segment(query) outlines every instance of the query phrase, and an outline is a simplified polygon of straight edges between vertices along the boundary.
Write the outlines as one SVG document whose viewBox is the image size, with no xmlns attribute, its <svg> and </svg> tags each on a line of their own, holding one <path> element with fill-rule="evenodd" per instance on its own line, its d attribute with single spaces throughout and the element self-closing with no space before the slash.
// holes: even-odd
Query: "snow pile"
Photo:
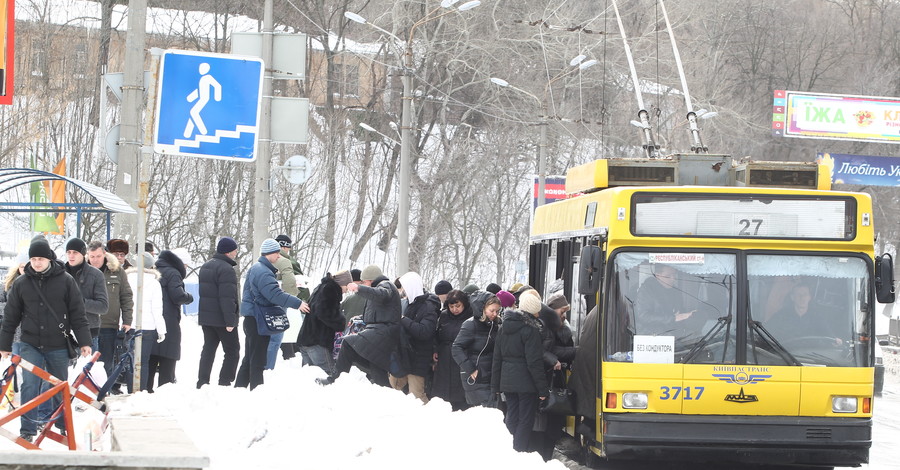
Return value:
<svg viewBox="0 0 900 470">
<path fill-rule="evenodd" d="M 430 468 L 503 467 L 520 469 L 539 468 L 566 468 L 558 460 L 545 463 L 537 453 L 517 453 L 512 448 L 512 438 L 506 429 L 499 410 L 478 408 L 452 413 L 449 404 L 437 398 L 425 406 L 416 399 L 393 390 L 372 385 L 356 368 L 326 388 L 315 383 L 315 378 L 325 376 L 319 368 L 300 366 L 300 357 L 287 361 L 279 360 L 274 371 L 266 371 L 265 384 L 252 391 L 212 385 L 198 390 L 194 386 L 202 334 L 193 317 L 182 320 L 184 351 L 177 369 L 179 383 L 159 387 L 154 394 L 138 393 L 114 404 L 110 415 L 169 416 L 176 418 L 200 450 L 210 455 L 212 469 L 283 468 L 290 464 L 308 468 L 391 468 L 399 462 L 421 462 Z M 218 360 L 211 374 L 215 382 L 219 368 Z"/>
</svg>

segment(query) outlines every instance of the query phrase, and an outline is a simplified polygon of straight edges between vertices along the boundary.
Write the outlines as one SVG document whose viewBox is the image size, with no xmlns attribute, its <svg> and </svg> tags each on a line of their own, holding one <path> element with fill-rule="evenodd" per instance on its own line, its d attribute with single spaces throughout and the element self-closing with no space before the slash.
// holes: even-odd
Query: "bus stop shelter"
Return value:
<svg viewBox="0 0 900 470">
<path fill-rule="evenodd" d="M 0 212 L 45 213 L 75 213 L 77 218 L 76 223 L 76 236 L 81 238 L 82 224 L 82 215 L 86 213 L 100 213 L 106 215 L 106 238 L 111 239 L 111 214 L 116 213 L 136 214 L 135 210 L 127 203 L 112 192 L 87 182 L 45 171 L 25 168 L 0 168 Z M 87 193 L 92 202 L 78 203 L 26 202 L 18 202 L 10 201 L 10 195 L 16 196 L 14 189 L 34 182 L 61 180 Z"/>
</svg>

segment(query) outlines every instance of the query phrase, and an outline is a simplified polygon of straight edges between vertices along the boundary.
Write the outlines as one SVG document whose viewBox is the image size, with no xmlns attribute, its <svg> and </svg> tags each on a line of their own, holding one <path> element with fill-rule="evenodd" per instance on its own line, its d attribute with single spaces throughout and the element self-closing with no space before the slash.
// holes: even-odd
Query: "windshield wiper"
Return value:
<svg viewBox="0 0 900 470">
<path fill-rule="evenodd" d="M 750 327 L 770 346 L 774 349 L 777 354 L 789 365 L 799 366 L 803 365 L 765 328 L 760 322 L 750 319 L 749 322 Z"/>
<path fill-rule="evenodd" d="M 719 332 L 723 329 L 727 323 L 729 326 L 729 332 L 732 316 L 730 315 L 719 317 L 715 325 L 701 338 L 681 361 L 683 363 L 689 363 L 710 341 Z M 726 349 L 727 347 L 727 337 L 726 339 Z"/>
</svg>

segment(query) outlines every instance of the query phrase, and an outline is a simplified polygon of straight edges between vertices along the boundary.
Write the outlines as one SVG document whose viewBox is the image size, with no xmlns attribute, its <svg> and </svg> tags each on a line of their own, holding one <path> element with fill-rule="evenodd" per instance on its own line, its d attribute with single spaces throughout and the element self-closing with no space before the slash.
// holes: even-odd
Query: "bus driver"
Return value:
<svg viewBox="0 0 900 470">
<path fill-rule="evenodd" d="M 644 281 L 638 291 L 637 299 L 635 303 L 635 313 L 638 329 L 637 333 L 644 335 L 664 335 L 680 337 L 676 332 L 684 328 L 679 323 L 689 319 L 695 311 L 685 311 L 681 289 L 676 288 L 677 271 L 673 266 L 664 264 L 654 264 L 652 268 L 653 276 Z"/>
</svg>

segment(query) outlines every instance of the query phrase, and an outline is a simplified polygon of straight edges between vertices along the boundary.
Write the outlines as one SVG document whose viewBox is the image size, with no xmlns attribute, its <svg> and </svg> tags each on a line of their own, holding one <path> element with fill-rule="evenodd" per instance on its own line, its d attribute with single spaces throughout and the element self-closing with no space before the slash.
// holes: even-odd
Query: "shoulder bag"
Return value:
<svg viewBox="0 0 900 470">
<path fill-rule="evenodd" d="M 258 334 L 268 336 L 286 331 L 290 327 L 290 323 L 284 308 L 276 305 L 270 306 L 260 306 L 254 302 L 255 316 Z"/>
<path fill-rule="evenodd" d="M 542 401 L 540 407 L 542 412 L 567 416 L 573 416 L 575 413 L 575 407 L 574 392 L 565 387 L 565 369 L 553 372 L 553 381 L 546 399 Z M 557 378 L 562 378 L 563 386 L 558 386 Z"/>
</svg>

